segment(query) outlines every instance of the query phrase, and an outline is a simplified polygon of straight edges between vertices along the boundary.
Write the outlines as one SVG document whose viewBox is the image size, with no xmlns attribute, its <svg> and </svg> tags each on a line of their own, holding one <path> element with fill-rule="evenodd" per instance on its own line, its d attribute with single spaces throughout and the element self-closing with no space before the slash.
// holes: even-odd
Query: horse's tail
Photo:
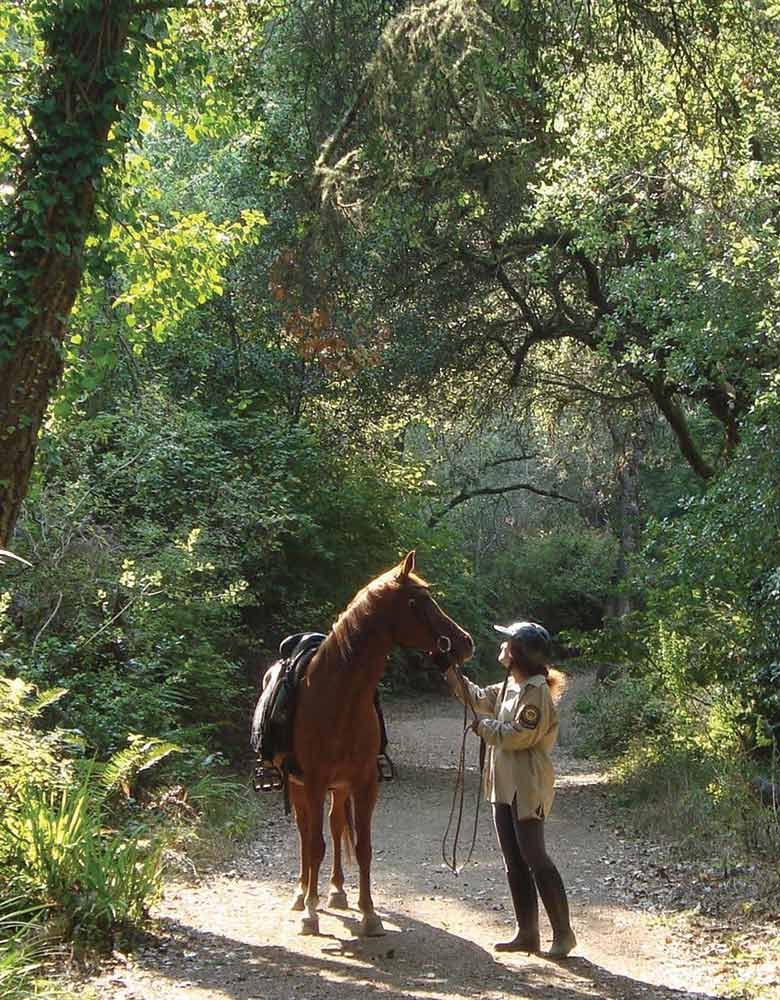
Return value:
<svg viewBox="0 0 780 1000">
<path fill-rule="evenodd" d="M 345 801 L 344 806 L 345 823 L 342 835 L 342 846 L 345 858 L 348 864 L 352 865 L 355 860 L 355 837 L 353 811 L 353 798 L 351 794 L 348 794 Z"/>
</svg>

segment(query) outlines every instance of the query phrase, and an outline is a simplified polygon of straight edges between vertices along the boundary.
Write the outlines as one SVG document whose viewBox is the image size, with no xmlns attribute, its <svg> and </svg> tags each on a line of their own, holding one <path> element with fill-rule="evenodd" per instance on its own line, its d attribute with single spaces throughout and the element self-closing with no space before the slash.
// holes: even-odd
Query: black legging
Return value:
<svg viewBox="0 0 780 1000">
<path fill-rule="evenodd" d="M 568 902 L 561 877 L 545 846 L 544 821 L 537 819 L 518 820 L 515 801 L 511 804 L 493 803 L 494 825 L 503 857 L 519 930 L 531 939 L 538 934 L 538 903 L 537 890 L 542 899 L 556 937 L 570 931 Z"/>
<path fill-rule="evenodd" d="M 534 875 L 548 868 L 555 868 L 554 863 L 547 853 L 545 845 L 544 822 L 538 819 L 518 820 L 515 804 L 493 803 L 494 825 L 508 875 L 514 872 L 525 874 L 529 869 Z"/>
</svg>

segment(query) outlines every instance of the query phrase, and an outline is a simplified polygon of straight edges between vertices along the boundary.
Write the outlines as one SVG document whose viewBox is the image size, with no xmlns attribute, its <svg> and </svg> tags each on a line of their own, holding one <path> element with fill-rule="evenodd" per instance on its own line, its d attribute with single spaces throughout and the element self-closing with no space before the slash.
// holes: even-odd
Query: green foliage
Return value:
<svg viewBox="0 0 780 1000">
<path fill-rule="evenodd" d="M 679 739 L 669 739 L 669 732 L 634 741 L 613 773 L 620 786 L 619 798 L 622 804 L 630 808 L 634 823 L 648 833 L 668 840 L 688 856 L 728 847 L 737 816 L 730 807 L 736 798 L 727 803 L 720 794 L 730 781 L 740 780 L 735 768 L 726 766 L 726 758 Z"/>
<path fill-rule="evenodd" d="M 17 884 L 27 897 L 46 901 L 51 917 L 63 920 L 62 933 L 83 946 L 110 947 L 116 934 L 142 921 L 160 889 L 161 869 L 161 845 L 150 845 L 138 836 L 128 836 L 125 831 L 106 832 L 99 797 L 95 797 L 91 781 L 88 776 L 79 784 L 54 793 L 30 790 L 9 822 L 4 838 L 10 850 L 4 864 L 18 870 Z"/>
<path fill-rule="evenodd" d="M 629 822 L 644 833 L 664 839 L 687 856 L 720 852 L 726 857 L 745 849 L 771 856 L 777 845 L 776 821 L 771 811 L 761 807 L 749 783 L 754 768 L 741 750 L 733 719 L 733 698 L 726 689 L 669 690 L 656 675 L 623 675 L 611 683 L 597 685 L 577 703 L 577 749 L 580 753 L 603 758 L 611 763 L 610 776 L 616 787 L 616 802 L 624 808 Z"/>
<path fill-rule="evenodd" d="M 234 855 L 245 843 L 247 839 L 267 817 L 265 811 L 270 803 L 247 793 L 247 781 L 235 777 L 230 771 L 201 768 L 199 773 L 187 777 L 187 786 L 173 786 L 153 798 L 151 805 L 158 814 L 158 823 L 165 832 L 167 851 L 174 864 L 180 858 L 183 870 L 191 870 L 191 865 L 220 862 Z"/>
<path fill-rule="evenodd" d="M 153 740 L 136 739 L 104 764 L 86 765 L 66 752 L 73 747 L 70 735 L 57 730 L 40 731 L 33 728 L 43 709 L 67 694 L 60 690 L 37 695 L 28 684 L 3 678 L 0 693 L 0 714 L 4 751 L 0 781 L 2 796 L 2 822 L 0 826 L 0 879 L 18 895 L 18 926 L 2 945 L 10 968 L 19 966 L 25 953 L 23 945 L 28 926 L 44 916 L 58 933 L 83 945 L 109 947 L 115 935 L 142 921 L 160 886 L 162 843 L 152 843 L 142 831 L 108 827 L 110 802 L 119 793 L 126 798 L 139 774 L 179 748 Z M 10 903 L 0 914 L 10 925 Z"/>
<path fill-rule="evenodd" d="M 646 833 L 662 837 L 687 856 L 720 854 L 724 858 L 738 856 L 745 851 L 776 861 L 780 835 L 776 813 L 760 802 L 749 782 L 754 769 L 731 737 L 716 739 L 718 723 L 702 732 L 702 725 L 692 725 L 690 719 L 673 718 L 668 730 L 634 740 L 612 770 L 612 775 L 618 785 L 620 803 L 630 810 L 631 822 Z"/>
<path fill-rule="evenodd" d="M 577 717 L 577 748 L 579 753 L 615 759 L 636 744 L 645 746 L 652 738 L 665 738 L 672 727 L 672 710 L 652 678 L 640 676 L 622 676 L 612 683 L 595 685 L 588 694 L 581 697 L 576 706 Z"/>
<path fill-rule="evenodd" d="M 0 676 L 0 742 L 4 749 L 0 765 L 0 787 L 3 791 L 3 801 L 0 805 L 1 817 L 28 785 L 35 785 L 51 789 L 62 787 L 71 777 L 71 765 L 65 754 L 81 744 L 75 734 L 52 731 L 42 731 L 37 739 L 30 739 L 33 728 L 46 708 L 60 700 L 66 693 L 63 689 L 47 691 L 39 694 L 29 685 L 17 679 Z"/>
<path fill-rule="evenodd" d="M 614 539 L 605 532 L 589 530 L 582 524 L 570 523 L 533 536 L 510 535 L 495 564 L 491 569 L 491 588 L 497 620 L 525 618 L 543 622 L 553 631 L 594 628 L 600 622 L 614 569 L 616 547 Z"/>
<path fill-rule="evenodd" d="M 40 979 L 43 963 L 49 956 L 46 946 L 31 940 L 29 931 L 31 919 L 36 916 L 37 911 L 29 907 L 23 898 L 6 896 L 0 902 L 0 995 L 5 1000 L 27 1000 L 35 995 L 44 998 L 48 993 L 41 985 Z"/>
<path fill-rule="evenodd" d="M 668 690 L 681 697 L 686 690 L 717 685 L 732 698 L 730 721 L 746 747 L 760 749 L 776 741 L 780 725 L 775 680 L 776 650 L 780 627 L 775 581 L 777 558 L 776 540 L 780 509 L 777 475 L 773 455 L 779 431 L 777 392 L 766 392 L 744 426 L 742 441 L 730 464 L 704 494 L 684 500 L 677 516 L 649 525 L 645 552 L 637 563 L 634 587 L 644 595 L 644 606 L 616 638 L 625 657 L 641 657 L 658 671 Z"/>
<path fill-rule="evenodd" d="M 68 686 L 69 696 L 52 714 L 63 727 L 78 729 L 101 758 L 118 751 L 131 731 L 194 747 L 202 757 L 217 748 L 233 756 L 245 752 L 246 724 L 259 668 L 272 660 L 281 637 L 304 628 L 326 629 L 358 589 L 419 541 L 422 504 L 418 471 L 387 459 L 380 467 L 358 452 L 336 447 L 327 424 L 315 429 L 283 420 L 255 406 L 240 411 L 207 398 L 175 401 L 164 386 L 92 421 L 64 423 L 61 435 L 45 444 L 39 474 L 19 530 L 36 567 L 16 581 L 4 634 L 18 674 L 44 688 L 57 680 Z M 482 619 L 458 537 L 442 531 L 421 548 L 420 569 L 436 583 L 455 617 Z"/>
</svg>

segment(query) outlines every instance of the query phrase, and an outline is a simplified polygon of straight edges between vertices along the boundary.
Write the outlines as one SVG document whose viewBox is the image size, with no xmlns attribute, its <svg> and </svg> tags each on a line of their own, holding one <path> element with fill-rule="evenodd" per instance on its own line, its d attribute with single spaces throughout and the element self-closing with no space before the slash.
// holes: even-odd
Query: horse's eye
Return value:
<svg viewBox="0 0 780 1000">
<path fill-rule="evenodd" d="M 414 598 L 410 598 L 408 602 L 409 607 L 411 608 L 415 608 L 416 604 L 416 600 Z"/>
</svg>

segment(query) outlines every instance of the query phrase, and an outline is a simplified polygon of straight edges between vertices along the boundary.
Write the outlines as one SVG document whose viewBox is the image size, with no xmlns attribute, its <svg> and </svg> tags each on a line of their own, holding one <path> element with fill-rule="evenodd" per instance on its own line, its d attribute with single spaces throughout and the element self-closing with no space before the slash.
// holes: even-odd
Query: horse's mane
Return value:
<svg viewBox="0 0 780 1000">
<path fill-rule="evenodd" d="M 428 588 L 427 582 L 412 572 L 402 582 L 398 574 L 398 568 L 394 567 L 373 580 L 361 589 L 335 621 L 327 638 L 322 644 L 312 665 L 314 670 L 323 665 L 348 660 L 352 657 L 356 640 L 366 624 L 380 612 L 383 605 L 389 595 L 408 583 L 421 588 Z"/>
</svg>

